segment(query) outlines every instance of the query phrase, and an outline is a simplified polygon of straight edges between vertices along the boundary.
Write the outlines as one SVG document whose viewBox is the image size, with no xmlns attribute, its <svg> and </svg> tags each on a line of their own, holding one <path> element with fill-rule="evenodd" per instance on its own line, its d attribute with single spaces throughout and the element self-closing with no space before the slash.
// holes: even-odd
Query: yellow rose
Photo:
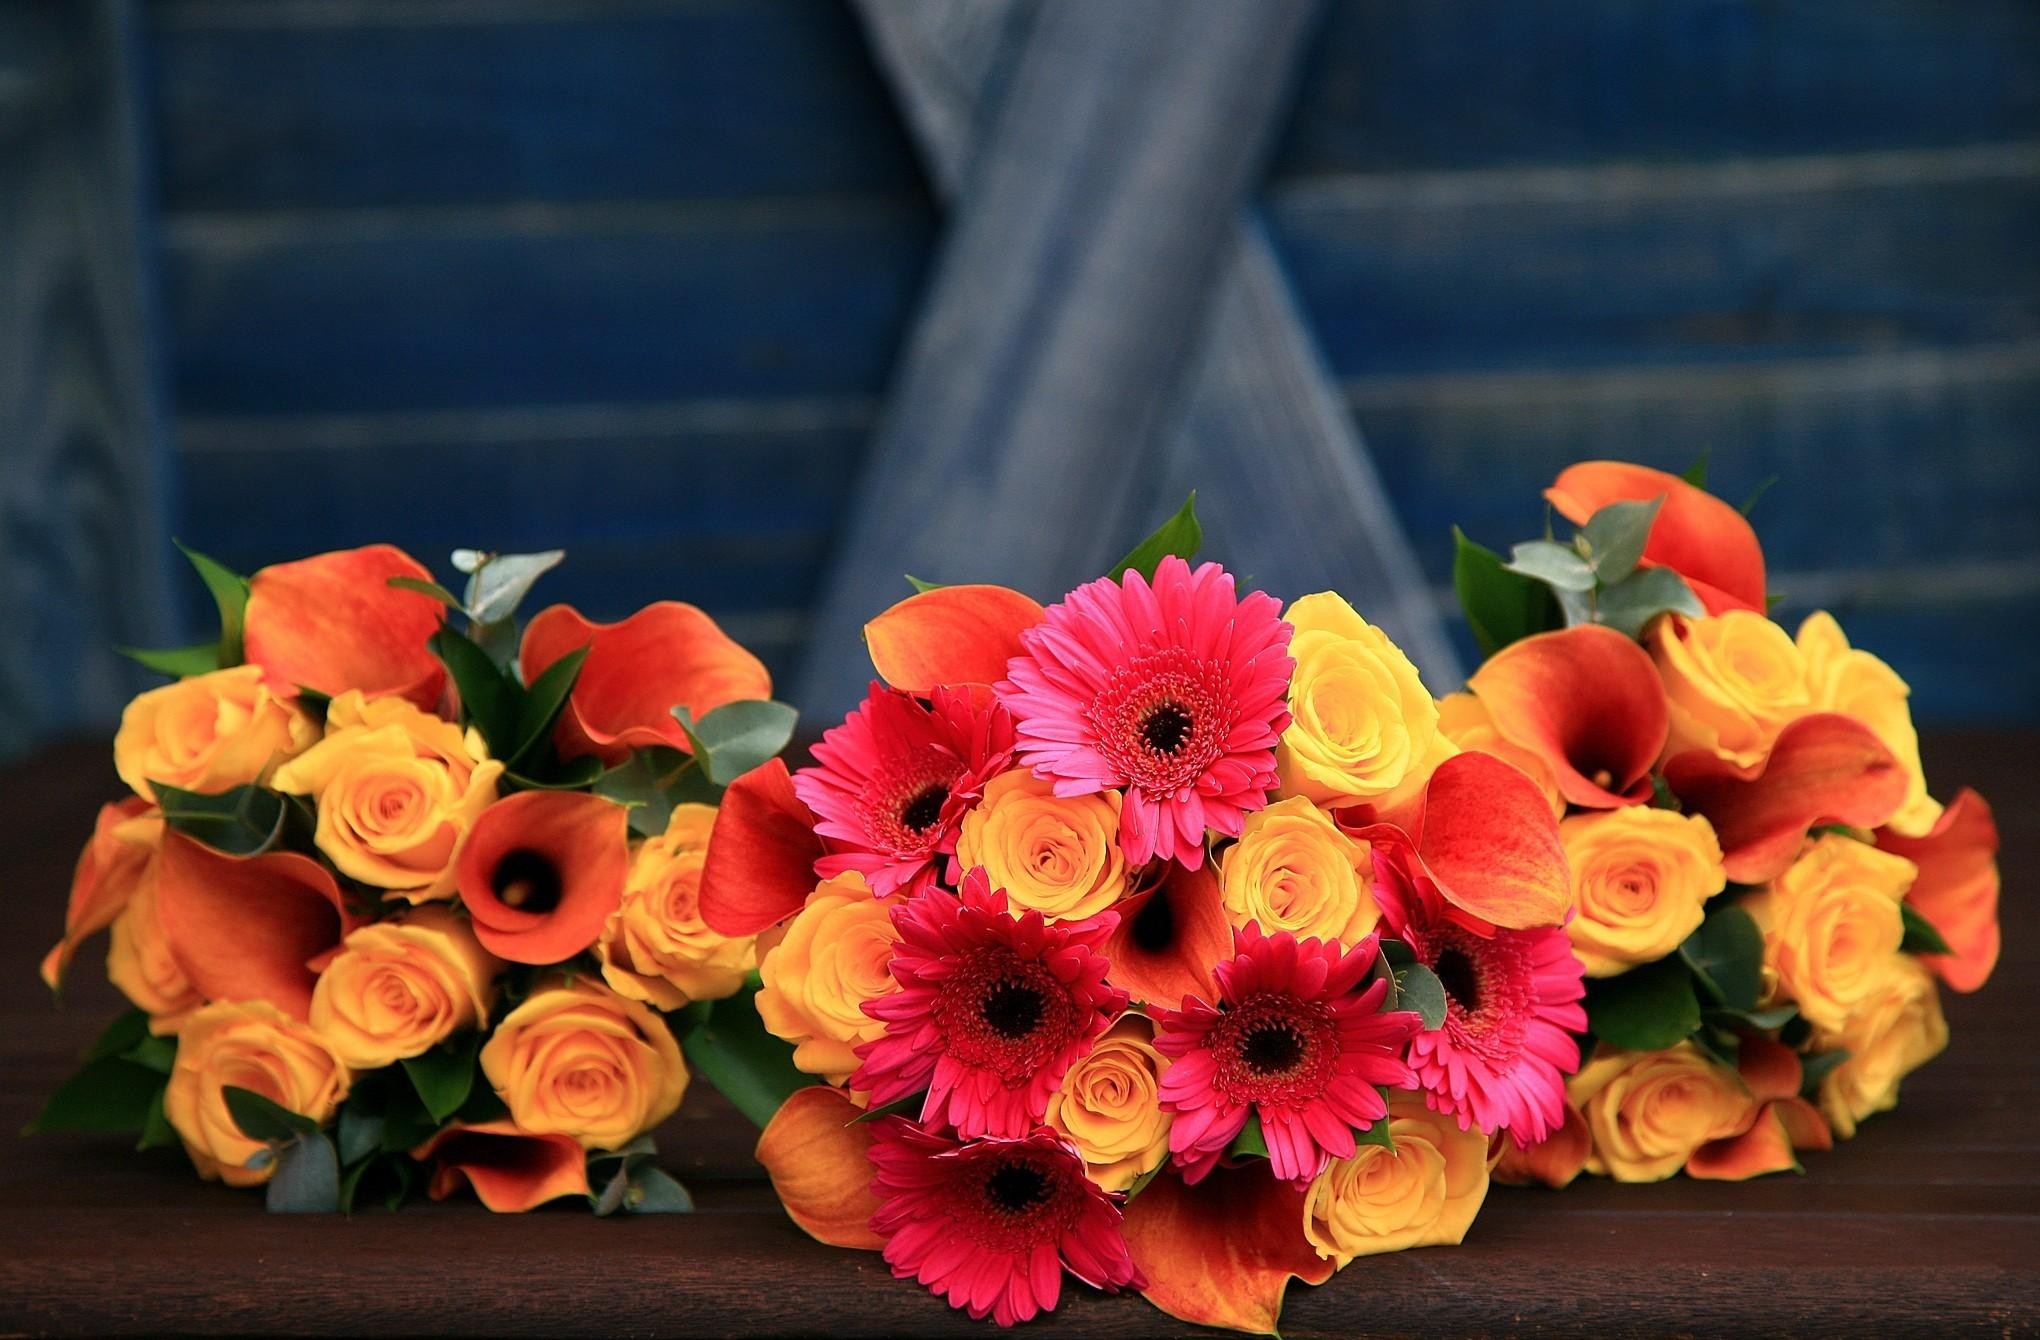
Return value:
<svg viewBox="0 0 2040 1340">
<path fill-rule="evenodd" d="M 1897 953 L 1904 934 L 1900 905 L 1918 870 L 1911 861 L 1840 834 L 1828 833 L 1815 840 L 1786 871 L 1742 903 L 1765 933 L 1765 974 L 1771 999 L 1796 1001 L 1801 1015 L 1817 1029 L 1839 1029 L 1851 1011 L 1883 982 L 1888 960 Z"/>
<path fill-rule="evenodd" d="M 1611 976 L 1671 954 L 1702 923 L 1706 901 L 1726 886 L 1722 849 L 1706 818 L 1639 806 L 1564 818 L 1559 827 L 1574 886 L 1576 914 L 1565 927 L 1589 977 Z"/>
<path fill-rule="evenodd" d="M 1816 1030 L 1810 1049 L 1816 1053 L 1840 1048 L 1848 1050 L 1849 1057 L 1822 1079 L 1818 1094 L 1820 1108 L 1838 1138 L 1851 1138 L 1864 1117 L 1896 1106 L 1901 1079 L 1945 1049 L 1949 1035 L 1932 971 L 1910 954 L 1895 954 L 1886 960 L 1878 981 L 1837 1030 Z"/>
<path fill-rule="evenodd" d="M 1049 920 L 1081 920 L 1108 909 L 1127 892 L 1128 874 L 1118 838 L 1121 797 L 1115 790 L 1077 797 L 1056 797 L 1051 782 L 1036 778 L 1022 767 L 998 775 L 985 788 L 979 804 L 963 818 L 956 854 L 963 867 L 984 866 L 994 887 L 1005 888 L 1014 914 L 1037 909 Z"/>
<path fill-rule="evenodd" d="M 1489 1186 L 1489 1139 L 1477 1129 L 1461 1130 L 1455 1119 L 1430 1111 L 1418 1095 L 1395 1092 L 1389 1102 L 1390 1132 L 1395 1149 L 1363 1143 L 1352 1157 L 1332 1161 L 1310 1184 L 1304 1200 L 1304 1233 L 1320 1257 L 1332 1260 L 1341 1270 L 1356 1257 L 1461 1242 L 1482 1205 Z"/>
<path fill-rule="evenodd" d="M 1522 748 L 1505 739 L 1495 727 L 1489 707 L 1473 694 L 1461 690 L 1438 700 L 1439 729 L 1452 746 L 1461 752 L 1476 751 L 1499 757 L 1530 777 L 1544 795 L 1554 817 L 1562 816 L 1567 806 L 1553 770 L 1540 754 Z"/>
<path fill-rule="evenodd" d="M 266 779 L 277 764 L 313 744 L 318 728 L 294 703 L 278 698 L 264 685 L 261 667 L 246 665 L 193 676 L 140 694 L 126 706 L 114 743 L 115 764 L 119 777 L 145 800 L 155 801 L 152 780 L 185 790 L 214 793 Z"/>
<path fill-rule="evenodd" d="M 367 699 L 357 690 L 336 697 L 329 707 L 325 739 L 277 771 L 272 783 L 278 790 L 312 797 L 317 809 L 315 843 L 343 874 L 413 903 L 453 897 L 456 891 L 454 862 L 458 847 L 479 813 L 495 799 L 503 764 L 488 758 L 479 735 L 425 712 L 399 697 Z"/>
<path fill-rule="evenodd" d="M 231 1086 L 254 1091 L 288 1110 L 322 1124 L 331 1118 L 348 1091 L 351 1075 L 314 1032 L 265 1001 L 211 1003 L 192 1014 L 184 1024 L 164 1101 L 164 1115 L 180 1136 L 199 1175 L 242 1187 L 266 1182 L 273 1174 L 274 1164 L 251 1170 L 246 1162 L 266 1144 L 243 1135 L 227 1107 L 223 1089 Z"/>
<path fill-rule="evenodd" d="M 597 947 L 605 980 L 621 994 L 663 1010 L 677 1010 L 692 1001 L 722 999 L 734 994 L 757 963 L 756 936 L 729 938 L 708 929 L 699 911 L 700 881 L 716 810 L 705 804 L 684 804 L 674 807 L 664 833 L 641 843 L 634 855 L 621 903 L 609 918 Z"/>
<path fill-rule="evenodd" d="M 591 1149 L 615 1149 L 661 1123 L 679 1107 L 690 1077 L 666 1023 L 642 1004 L 620 997 L 599 983 L 585 977 L 543 986 L 512 1010 L 498 1025 L 480 1055 L 482 1070 L 520 1129 L 532 1135 L 565 1134 Z"/>
<path fill-rule="evenodd" d="M 150 1030 L 158 1035 L 175 1034 L 204 1001 L 170 951 L 159 920 L 154 860 L 144 867 L 125 906 L 110 928 L 107 976 L 134 1006 L 151 1016 Z"/>
<path fill-rule="evenodd" d="M 898 936 L 889 917 L 890 906 L 873 897 L 861 876 L 852 871 L 824 882 L 812 892 L 778 944 L 764 954 L 760 968 L 762 987 L 755 999 L 762 1022 L 776 1036 L 795 1045 L 794 1062 L 805 1073 L 821 1075 L 834 1084 L 842 1084 L 858 1067 L 855 1045 L 882 1036 L 885 1026 L 863 1013 L 862 1004 L 898 989 L 888 967 Z"/>
<path fill-rule="evenodd" d="M 1221 868 L 1222 897 L 1228 918 L 1236 929 L 1254 920 L 1270 935 L 1279 930 L 1350 946 L 1374 928 L 1380 914 L 1371 891 L 1371 848 L 1344 835 L 1324 812 L 1302 797 L 1288 797 L 1246 817 L 1240 839 L 1223 853 Z"/>
<path fill-rule="evenodd" d="M 1909 784 L 1905 801 L 1887 822 L 1893 831 L 1907 837 L 1922 837 L 1931 830 L 1943 807 L 1928 794 L 1917 738 L 1908 703 L 1910 688 L 1885 662 L 1869 652 L 1852 648 L 1836 620 L 1823 610 L 1810 615 L 1798 630 L 1797 643 L 1807 667 L 1811 710 L 1846 714 L 1864 723 L 1906 770 Z"/>
<path fill-rule="evenodd" d="M 1091 1051 L 1072 1065 L 1049 1102 L 1045 1122 L 1075 1146 L 1084 1159 L 1088 1178 L 1107 1192 L 1123 1191 L 1167 1157 L 1172 1117 L 1159 1104 L 1159 1077 L 1169 1064 L 1152 1045 L 1153 1027 L 1144 1017 L 1129 1014 L 1096 1041 Z"/>
<path fill-rule="evenodd" d="M 1568 1084 L 1569 1096 L 1585 1117 L 1592 1143 L 1586 1164 L 1588 1171 L 1626 1182 L 1661 1181 L 1679 1171 L 1702 1144 L 1746 1131 L 1753 1119 L 1754 1100 L 1735 1073 L 1713 1062 L 1689 1042 L 1651 1053 L 1602 1049 Z"/>
<path fill-rule="evenodd" d="M 1439 730 L 1439 711 L 1410 660 L 1379 630 L 1366 623 L 1341 596 L 1327 592 L 1301 597 L 1283 616 L 1295 627 L 1289 650 L 1296 663 L 1288 699 L 1293 721 L 1283 735 L 1277 757 L 1282 790 L 1331 808 L 1365 802 L 1386 806 L 1419 788 L 1442 759 L 1456 752 Z"/>
<path fill-rule="evenodd" d="M 1783 726 L 1812 710 L 1804 656 L 1783 629 L 1764 616 L 1745 609 L 1694 619 L 1675 614 L 1652 622 L 1646 638 L 1666 691 L 1670 723 L 1666 756 L 1701 748 L 1743 767 L 1763 761 Z"/>
<path fill-rule="evenodd" d="M 495 998 L 494 978 L 502 965 L 481 947 L 467 919 L 446 906 L 424 906 L 412 910 L 399 919 L 368 924 L 352 931 L 314 986 L 308 1020 L 344 1064 L 359 1070 L 379 1068 L 423 1053 L 456 1033 L 485 1024 Z"/>
</svg>

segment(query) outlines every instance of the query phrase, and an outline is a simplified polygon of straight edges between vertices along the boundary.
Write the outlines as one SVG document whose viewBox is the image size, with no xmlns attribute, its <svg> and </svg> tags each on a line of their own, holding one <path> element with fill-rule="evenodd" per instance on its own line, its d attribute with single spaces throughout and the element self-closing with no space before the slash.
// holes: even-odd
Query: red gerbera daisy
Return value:
<svg viewBox="0 0 2040 1340">
<path fill-rule="evenodd" d="M 1380 1010 L 1389 986 L 1385 978 L 1361 987 L 1379 956 L 1379 936 L 1371 933 L 1343 954 L 1337 941 L 1299 940 L 1286 931 L 1267 937 L 1251 922 L 1237 933 L 1235 958 L 1217 965 L 1218 1004 L 1191 997 L 1180 1011 L 1155 1010 L 1156 1047 L 1173 1061 L 1161 1080 L 1162 1105 L 1176 1113 L 1169 1144 L 1187 1183 L 1201 1180 L 1244 1127 L 1250 1112 L 1259 1115 L 1275 1178 L 1299 1182 L 1317 1175 L 1331 1157 L 1349 1157 L 1356 1151 L 1355 1133 L 1386 1117 L 1387 1107 L 1378 1086 L 1413 1088 L 1417 1079 L 1400 1057 L 1402 1044 L 1422 1023 L 1415 1012 Z"/>
<path fill-rule="evenodd" d="M 1381 930 L 1408 943 L 1416 957 L 1438 976 L 1448 996 L 1446 1019 L 1439 1029 L 1419 1032 L 1411 1042 L 1410 1059 L 1431 1109 L 1455 1116 L 1462 1130 L 1474 1125 L 1487 1134 L 1506 1128 L 1520 1147 L 1540 1143 L 1565 1120 L 1565 1076 L 1578 1070 L 1581 1056 L 1573 1034 L 1586 1030 L 1583 969 L 1562 926 L 1522 930 L 1494 929 L 1484 935 L 1468 928 L 1406 851 L 1376 843 L 1374 894 L 1382 912 Z"/>
<path fill-rule="evenodd" d="M 1238 837 L 1245 813 L 1261 808 L 1276 781 L 1274 749 L 1290 718 L 1285 702 L 1294 662 L 1286 653 L 1292 627 L 1281 619 L 1279 602 L 1261 591 L 1236 599 L 1234 579 L 1214 562 L 1192 569 L 1172 555 L 1161 560 L 1152 584 L 1130 569 L 1121 581 L 1106 577 L 1078 587 L 1019 636 L 1027 652 L 1008 663 L 1008 680 L 997 687 L 1017 722 L 1022 757 L 1063 796 L 1125 787 L 1119 838 L 1129 860 L 1175 859 L 1194 870 L 1204 859 L 1206 829 Z"/>
<path fill-rule="evenodd" d="M 982 691 L 936 687 L 930 705 L 874 682 L 865 701 L 813 748 L 816 763 L 793 776 L 794 792 L 818 817 L 816 829 L 835 849 L 815 863 L 816 874 L 825 879 L 852 870 L 863 874 L 877 897 L 930 883 L 936 878 L 938 857 L 953 852 L 962 817 L 976 802 L 987 779 L 1009 766 L 1015 739 L 1010 713 Z"/>
<path fill-rule="evenodd" d="M 994 890 L 983 868 L 969 870 L 957 896 L 937 887 L 924 888 L 895 906 L 891 917 L 901 936 L 889 966 L 902 990 L 865 1003 L 865 1013 L 886 1023 L 886 1034 L 856 1048 L 862 1063 L 850 1087 L 870 1091 L 874 1108 L 927 1088 L 921 1120 L 952 1125 L 966 1139 L 989 1135 L 1017 1139 L 1039 1124 L 1066 1071 L 1126 1007 L 1127 995 L 1104 981 L 1109 964 L 1098 948 L 1118 922 L 1111 912 L 1088 921 L 1048 923 L 1037 910 L 1013 917 L 1004 890 Z"/>
<path fill-rule="evenodd" d="M 1058 1305 L 1063 1270 L 1092 1286 L 1109 1292 L 1146 1286 L 1123 1240 L 1119 1202 L 1089 1181 L 1079 1154 L 1044 1127 L 1018 1139 L 985 1139 L 962 1144 L 893 1116 L 880 1122 L 869 1151 L 880 1207 L 871 1220 L 872 1229 L 887 1240 L 882 1253 L 897 1278 L 914 1278 L 977 1320 L 990 1315 L 1003 1327 L 1023 1322 Z"/>
</svg>

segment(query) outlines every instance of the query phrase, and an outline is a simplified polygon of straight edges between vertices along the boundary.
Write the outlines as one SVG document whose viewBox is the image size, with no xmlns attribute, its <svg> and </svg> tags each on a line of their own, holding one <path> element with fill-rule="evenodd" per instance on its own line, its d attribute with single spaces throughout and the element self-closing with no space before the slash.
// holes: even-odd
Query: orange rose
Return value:
<svg viewBox="0 0 2040 1340">
<path fill-rule="evenodd" d="M 398 696 L 428 710 L 438 703 L 446 672 L 426 643 L 443 624 L 443 607 L 431 596 L 388 584 L 393 576 L 429 582 L 430 571 L 400 549 L 382 543 L 265 567 L 253 575 L 244 619 L 247 662 L 260 668 L 274 692 L 288 696 L 305 687 L 334 698 L 353 689 L 371 697 Z"/>
<path fill-rule="evenodd" d="M 1716 1064 L 1687 1041 L 1654 1052 L 1627 1052 L 1603 1048 L 1568 1084 L 1568 1096 L 1581 1109 L 1593 1142 L 1586 1169 L 1625 1182 L 1655 1182 L 1676 1174 L 1703 1145 L 1745 1133 L 1756 1119 L 1756 1102 L 1736 1073 Z"/>
<path fill-rule="evenodd" d="M 1394 1149 L 1363 1143 L 1352 1157 L 1333 1160 L 1310 1184 L 1304 1203 L 1304 1233 L 1317 1253 L 1343 1269 L 1356 1257 L 1461 1242 L 1484 1201 L 1490 1181 L 1488 1138 L 1478 1130 L 1461 1130 L 1455 1120 L 1430 1111 L 1419 1096 L 1399 1092 L 1390 1097 L 1389 1116 Z"/>
<path fill-rule="evenodd" d="M 585 977 L 539 988 L 500 1022 L 481 1053 L 481 1067 L 519 1129 L 534 1135 L 563 1134 L 577 1139 L 586 1149 L 616 1149 L 661 1123 L 679 1107 L 690 1078 L 670 1030 L 654 1012 Z"/>
<path fill-rule="evenodd" d="M 265 1182 L 274 1174 L 274 1162 L 252 1170 L 247 1161 L 267 1145 L 243 1135 L 227 1107 L 224 1090 L 232 1086 L 256 1092 L 288 1110 L 322 1124 L 331 1118 L 348 1091 L 351 1076 L 315 1033 L 264 1001 L 211 1003 L 190 1016 L 180 1034 L 176 1058 L 164 1099 L 164 1112 L 202 1177 L 241 1187 Z"/>
<path fill-rule="evenodd" d="M 1931 831 L 1943 808 L 1928 793 L 1917 738 L 1908 703 L 1910 688 L 1885 662 L 1869 652 L 1852 648 L 1833 616 L 1822 611 L 1811 615 L 1801 624 L 1796 640 L 1807 668 L 1812 710 L 1837 712 L 1854 717 L 1870 728 L 1906 771 L 1908 786 L 1904 803 L 1886 825 L 1901 837 L 1921 838 Z"/>
<path fill-rule="evenodd" d="M 1900 905 L 1918 869 L 1908 860 L 1839 834 L 1827 834 L 1814 841 L 1785 872 L 1742 902 L 1765 934 L 1765 972 L 1774 998 L 1796 1002 L 1801 1015 L 1817 1029 L 1835 1030 L 1884 979 L 1889 960 L 1898 953 L 1904 934 Z"/>
<path fill-rule="evenodd" d="M 964 816 L 957 844 L 957 859 L 963 867 L 984 866 L 994 887 L 1005 888 L 1014 916 L 1036 909 L 1050 920 L 1082 920 L 1110 908 L 1127 892 L 1129 875 L 1118 839 L 1121 799 L 1116 790 L 1068 798 L 1055 796 L 1052 782 L 1034 777 L 1026 768 L 1016 768 L 994 777 L 985 787 L 979 804 Z"/>
<path fill-rule="evenodd" d="M 754 1000 L 765 1027 L 776 1036 L 795 1045 L 794 1062 L 803 1072 L 824 1076 L 831 1084 L 843 1084 L 858 1066 L 855 1045 L 882 1036 L 885 1025 L 863 1013 L 863 1003 L 899 989 L 888 968 L 898 935 L 890 918 L 890 907 L 873 897 L 861 876 L 852 871 L 821 883 L 788 926 L 783 939 L 765 954 L 759 968 L 763 985 Z"/>
<path fill-rule="evenodd" d="M 727 937 L 710 930 L 701 919 L 699 901 L 700 882 L 716 811 L 711 805 L 684 804 L 674 807 L 664 833 L 641 844 L 633 858 L 621 904 L 609 919 L 597 947 L 605 980 L 622 995 L 671 1011 L 692 1001 L 722 999 L 736 993 L 757 961 L 756 936 Z"/>
<path fill-rule="evenodd" d="M 1159 1103 L 1159 1080 L 1168 1063 L 1153 1046 L 1153 1026 L 1142 1016 L 1128 1015 L 1096 1041 L 1091 1051 L 1071 1066 L 1049 1103 L 1044 1121 L 1076 1148 L 1085 1160 L 1087 1177 L 1106 1191 L 1123 1191 L 1167 1158 L 1172 1117 Z"/>
<path fill-rule="evenodd" d="M 1447 695 L 1438 701 L 1439 729 L 1449 742 L 1461 751 L 1479 751 L 1501 758 L 1529 776 L 1543 794 L 1555 817 L 1563 816 L 1567 803 L 1559 788 L 1556 773 L 1540 754 L 1512 743 L 1501 735 L 1486 704 L 1472 693 L 1462 691 Z"/>
<path fill-rule="evenodd" d="M 480 946 L 469 923 L 452 908 L 424 905 L 400 919 L 373 923 L 350 932 L 314 987 L 309 1016 L 312 1026 L 346 1065 L 360 1070 L 377 1069 L 425 1052 L 455 1034 L 485 1024 L 495 995 L 494 978 L 501 965 Z"/>
<path fill-rule="evenodd" d="M 1722 851 L 1707 819 L 1638 805 L 1599 813 L 1582 814 L 1562 820 L 1560 830 L 1573 880 L 1576 914 L 1565 926 L 1589 977 L 1611 976 L 1671 954 L 1704 920 L 1706 902 L 1726 886 Z"/>
<path fill-rule="evenodd" d="M 156 800 L 152 780 L 184 790 L 215 793 L 266 779 L 277 764 L 305 749 L 317 738 L 317 728 L 308 716 L 270 691 L 259 667 L 243 666 L 192 676 L 139 695 L 126 707 L 114 742 L 115 766 L 122 780 L 147 802 Z"/>
<path fill-rule="evenodd" d="M 1895 1107 L 1902 1079 L 1946 1048 L 1949 1035 L 1931 970 L 1910 955 L 1892 954 L 1883 960 L 1875 981 L 1837 1029 L 1817 1030 L 1811 1044 L 1814 1052 L 1845 1049 L 1849 1056 L 1822 1079 L 1818 1095 L 1820 1109 L 1838 1138 L 1852 1138 L 1863 1118 Z"/>
<path fill-rule="evenodd" d="M 1236 929 L 1257 921 L 1266 934 L 1285 930 L 1300 938 L 1336 940 L 1350 947 L 1374 928 L 1380 914 L 1372 893 L 1372 847 L 1345 836 L 1325 813 L 1303 797 L 1289 797 L 1247 816 L 1239 839 L 1223 853 L 1221 881 L 1227 916 Z"/>
<path fill-rule="evenodd" d="M 1744 609 L 1698 619 L 1673 614 L 1654 622 L 1646 632 L 1649 648 L 1662 678 L 1670 712 L 1670 736 L 1664 752 L 1669 757 L 1690 749 L 1704 750 L 1744 768 L 1763 762 L 1784 726 L 1813 710 L 1804 655 L 1782 628 L 1764 616 Z"/>
</svg>

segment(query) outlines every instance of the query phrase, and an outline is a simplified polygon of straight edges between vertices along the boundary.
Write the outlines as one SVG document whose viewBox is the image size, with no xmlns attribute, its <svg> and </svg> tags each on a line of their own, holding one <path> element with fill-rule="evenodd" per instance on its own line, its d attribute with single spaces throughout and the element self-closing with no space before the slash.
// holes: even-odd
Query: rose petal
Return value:
<svg viewBox="0 0 2040 1340">
<path fill-rule="evenodd" d="M 1171 862 L 1150 886 L 1118 903 L 1119 922 L 1102 950 L 1111 964 L 1109 980 L 1139 1002 L 1177 1009 L 1186 995 L 1210 1001 L 1217 998 L 1211 967 L 1233 953 L 1233 931 L 1225 913 L 1220 879 L 1209 862 L 1195 871 Z"/>
<path fill-rule="evenodd" d="M 1649 772 L 1663 750 L 1669 729 L 1669 715 L 1660 678 L 1648 653 L 1632 639 L 1602 625 L 1582 625 L 1525 638 L 1504 648 L 1477 670 L 1467 684 L 1489 711 L 1495 731 L 1511 743 L 1538 756 L 1551 768 L 1561 792 L 1570 803 L 1591 808 L 1608 808 L 1647 801 L 1653 792 Z"/>
<path fill-rule="evenodd" d="M 1791 1139 L 1778 1114 L 1767 1104 L 1747 1131 L 1739 1135 L 1709 1142 L 1696 1149 L 1685 1165 L 1687 1175 L 1696 1179 L 1738 1181 L 1775 1172 L 1800 1169 Z"/>
<path fill-rule="evenodd" d="M 1767 598 L 1764 556 L 1753 528 L 1739 511 L 1722 500 L 1672 474 L 1622 461 L 1589 461 L 1565 469 L 1544 496 L 1566 518 L 1579 526 L 1608 503 L 1664 498 L 1642 553 L 1646 564 L 1671 568 L 1687 581 L 1712 614 L 1739 607 L 1763 613 Z"/>
<path fill-rule="evenodd" d="M 1953 954 L 1920 956 L 1954 991 L 1973 992 L 1989 978 L 2000 952 L 1998 836 L 1991 808 L 1980 794 L 1965 788 L 1945 809 L 1925 837 L 1905 838 L 1883 828 L 1876 835 L 1877 846 L 1914 862 L 1920 871 L 1905 899 L 1946 939 Z"/>
<path fill-rule="evenodd" d="M 152 807 L 138 796 L 101 806 L 92 835 L 75 863 L 62 940 L 48 952 L 41 964 L 41 976 L 50 990 L 57 990 L 81 942 L 111 924 L 125 906 L 140 875 L 154 855 L 149 846 L 121 837 L 120 830 Z"/>
<path fill-rule="evenodd" d="M 1186 1187 L 1174 1169 L 1166 1169 L 1124 1207 L 1123 1232 L 1134 1263 L 1149 1281 L 1143 1295 L 1158 1308 L 1184 1322 L 1275 1335 L 1287 1286 L 1292 1276 L 1314 1285 L 1331 1277 L 1333 1263 L 1318 1256 L 1304 1235 L 1303 1189 L 1270 1177 L 1265 1166 L 1256 1163 L 1236 1168 L 1217 1167 L 1194 1187 Z"/>
<path fill-rule="evenodd" d="M 812 1237 L 835 1247 L 880 1250 L 886 1241 L 869 1226 L 879 1206 L 868 1156 L 872 1124 L 856 1122 L 863 1113 L 841 1090 L 824 1084 L 797 1089 L 782 1103 L 760 1135 L 755 1156 L 766 1167 L 780 1201 L 791 1219 Z"/>
<path fill-rule="evenodd" d="M 864 635 L 875 669 L 889 686 L 925 697 L 936 685 L 991 684 L 1004 679 L 1008 660 L 1024 652 L 1018 634 L 1043 620 L 1043 607 L 1025 594 L 998 585 L 960 585 L 942 587 L 913 595 L 892 606 L 865 625 Z"/>
<path fill-rule="evenodd" d="M 1564 1123 L 1545 1140 L 1529 1147 L 1520 1147 L 1505 1133 L 1497 1134 L 1498 1158 L 1492 1172 L 1494 1180 L 1513 1185 L 1542 1185 L 1556 1189 L 1569 1185 L 1583 1171 L 1590 1149 L 1590 1134 L 1581 1111 L 1570 1101 L 1566 1101 Z"/>
<path fill-rule="evenodd" d="M 517 793 L 491 803 L 475 821 L 455 863 L 459 895 L 470 913 L 477 939 L 493 954 L 511 962 L 547 965 L 565 960 L 594 944 L 609 916 L 620 904 L 629 865 L 628 810 L 606 798 L 584 793 L 538 790 Z M 508 857 L 530 864 L 531 878 L 552 883 L 557 896 L 550 906 L 534 909 L 506 903 L 498 886 Z"/>
<path fill-rule="evenodd" d="M 309 964 L 341 941 L 351 926 L 338 885 L 324 865 L 293 852 L 272 852 L 246 859 L 226 857 L 172 830 L 164 833 L 157 864 L 158 918 L 171 955 L 197 992 L 208 1000 L 268 1001 L 300 1021 L 307 1020 L 316 973 Z"/>
<path fill-rule="evenodd" d="M 735 779 L 725 792 L 715 817 L 700 879 L 699 908 L 704 923 L 719 934 L 732 937 L 753 935 L 798 912 L 815 885 L 814 862 L 827 852 L 814 831 L 815 816 L 796 796 L 785 761 L 775 758 Z"/>
<path fill-rule="evenodd" d="M 429 581 L 432 575 L 424 566 L 395 546 L 378 544 L 266 567 L 253 574 L 245 617 L 244 645 L 247 662 L 261 666 L 271 687 L 280 695 L 294 695 L 301 686 L 333 697 L 354 688 L 369 696 L 400 696 L 429 711 L 439 703 L 445 672 L 426 644 L 443 623 L 443 607 L 433 597 L 387 584 L 393 576 Z"/>
<path fill-rule="evenodd" d="M 428 1192 L 433 1201 L 445 1199 L 464 1185 L 471 1186 L 480 1202 L 495 1213 L 519 1213 L 565 1195 L 590 1195 L 585 1152 L 574 1137 L 562 1134 L 536 1135 L 524 1131 L 507 1119 L 478 1123 L 452 1122 L 411 1152 L 414 1159 L 436 1161 Z"/>
</svg>

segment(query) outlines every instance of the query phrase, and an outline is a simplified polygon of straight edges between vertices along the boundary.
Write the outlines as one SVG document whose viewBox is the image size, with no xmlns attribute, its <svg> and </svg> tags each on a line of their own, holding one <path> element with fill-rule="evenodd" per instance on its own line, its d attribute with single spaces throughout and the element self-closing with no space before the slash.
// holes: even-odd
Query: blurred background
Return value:
<svg viewBox="0 0 2040 1340">
<path fill-rule="evenodd" d="M 762 655 L 803 710 L 835 716 L 864 675 L 854 621 L 906 591 L 897 574 L 1037 584 L 1093 573 L 1200 486 L 1219 517 L 1208 552 L 1286 597 L 1331 580 L 1416 643 L 1435 681 L 1472 656 L 1450 613 L 1451 525 L 1499 549 L 1542 530 L 1540 490 L 1569 460 L 1616 455 L 1679 471 L 1706 455 L 1714 489 L 1736 502 L 1776 477 L 1754 511 L 1787 624 L 1820 605 L 1912 682 L 1922 724 L 2040 723 L 2040 6 L 2029 0 L 1185 0 L 869 0 L 0 0 L 0 757 L 108 725 L 148 677 L 108 649 L 199 641 L 213 617 L 172 536 L 239 569 L 379 538 L 402 544 L 450 580 L 454 546 L 570 551 L 537 594 L 608 618 L 668 596 L 701 604 Z"/>
</svg>

